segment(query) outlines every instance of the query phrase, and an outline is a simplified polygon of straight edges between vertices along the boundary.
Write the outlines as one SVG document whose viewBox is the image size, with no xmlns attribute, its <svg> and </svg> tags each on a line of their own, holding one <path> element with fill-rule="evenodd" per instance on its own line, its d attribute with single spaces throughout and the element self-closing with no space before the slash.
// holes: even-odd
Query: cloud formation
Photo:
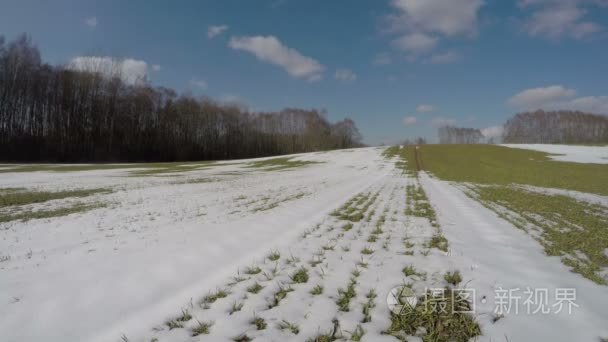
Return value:
<svg viewBox="0 0 608 342">
<path fill-rule="evenodd" d="M 601 25 L 586 18 L 592 7 L 604 7 L 608 6 L 608 2 L 604 0 L 519 0 L 518 5 L 522 10 L 527 11 L 532 13 L 522 22 L 522 29 L 532 37 L 540 37 L 555 40 L 565 37 L 569 37 L 575 39 L 582 39 L 600 31 L 603 29 Z"/>
<path fill-rule="evenodd" d="M 429 113 L 435 111 L 435 106 L 428 104 L 421 104 L 416 107 L 416 111 L 419 113 Z"/>
<path fill-rule="evenodd" d="M 507 102 L 510 106 L 523 110 L 535 110 L 539 109 L 552 110 L 560 109 L 571 110 L 575 110 L 593 113 L 608 114 L 608 96 L 592 96 L 576 97 L 577 91 L 573 89 L 569 89 L 559 85 L 535 88 L 524 90 L 510 98 Z"/>
<path fill-rule="evenodd" d="M 423 33 L 415 32 L 417 33 L 407 34 L 396 39 L 392 41 L 393 46 L 414 56 L 431 51 L 436 47 L 437 43 L 437 38 L 427 34 Z"/>
<path fill-rule="evenodd" d="M 352 82 L 356 81 L 357 77 L 357 75 L 352 71 L 348 69 L 338 69 L 335 74 L 334 76 L 336 80 L 343 82 Z"/>
<path fill-rule="evenodd" d="M 553 86 L 533 88 L 531 89 L 527 89 L 515 95 L 508 100 L 508 104 L 515 107 L 530 109 L 537 109 L 549 103 L 553 103 L 576 95 L 576 91 L 572 89 L 568 89 L 560 85 L 553 85 Z"/>
<path fill-rule="evenodd" d="M 408 31 L 434 33 L 449 37 L 458 36 L 474 35 L 477 31 L 478 16 L 478 12 L 483 4 L 483 0 L 452 0 L 448 1 L 442 0 L 393 0 L 391 5 L 400 12 L 391 19 L 393 27 L 397 29 L 402 28 Z"/>
<path fill-rule="evenodd" d="M 95 16 L 84 19 L 84 22 L 88 27 L 93 28 L 93 29 L 97 27 L 98 23 L 98 21 L 96 17 Z"/>
<path fill-rule="evenodd" d="M 407 116 L 409 117 L 405 117 L 402 119 L 402 123 L 406 126 L 408 126 L 413 125 L 417 123 L 417 118 L 413 116 Z"/>
<path fill-rule="evenodd" d="M 148 65 L 145 61 L 128 58 L 126 59 L 118 59 L 106 56 L 79 56 L 72 59 L 68 64 L 68 68 L 72 70 L 100 73 L 108 77 L 120 77 L 125 83 L 130 84 L 145 83 L 148 79 Z"/>
<path fill-rule="evenodd" d="M 438 44 L 440 39 L 458 37 L 471 37 L 477 35 L 478 13 L 483 4 L 483 0 L 392 0 L 391 5 L 398 12 L 388 17 L 389 31 L 401 33 L 401 37 L 393 40 L 393 46 L 408 53 L 411 57 L 432 51 Z"/>
<path fill-rule="evenodd" d="M 232 37 L 229 42 L 229 47 L 235 50 L 239 50 L 248 52 L 254 55 L 258 60 L 272 64 L 281 67 L 292 77 L 305 79 L 309 81 L 316 81 L 321 79 L 325 68 L 321 63 L 314 59 L 301 54 L 300 52 L 283 44 L 280 40 L 273 36 L 245 36 L 241 37 Z"/>
<path fill-rule="evenodd" d="M 228 30 L 229 27 L 226 25 L 219 25 L 217 26 L 210 26 L 207 31 L 207 37 L 210 39 L 212 39 L 220 35 L 227 30 Z"/>
</svg>

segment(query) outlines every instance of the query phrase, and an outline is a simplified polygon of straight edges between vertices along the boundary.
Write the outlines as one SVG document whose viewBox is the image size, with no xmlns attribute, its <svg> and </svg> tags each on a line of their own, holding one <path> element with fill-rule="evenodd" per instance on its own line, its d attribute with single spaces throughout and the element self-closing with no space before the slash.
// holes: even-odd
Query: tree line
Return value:
<svg viewBox="0 0 608 342">
<path fill-rule="evenodd" d="M 484 142 L 484 136 L 479 129 L 471 128 L 464 128 L 452 126 L 443 126 L 438 129 L 438 133 L 439 139 L 440 144 L 476 144 Z"/>
<path fill-rule="evenodd" d="M 323 111 L 290 108 L 275 112 L 252 112 L 238 105 L 221 103 L 207 98 L 200 99 L 189 95 L 179 95 L 173 90 L 162 87 L 154 87 L 144 80 L 136 83 L 125 82 L 118 69 L 109 73 L 106 66 L 96 69 L 93 64 L 84 70 L 61 66 L 53 66 L 42 62 L 39 51 L 27 35 L 23 35 L 8 43 L 0 35 L 0 161 L 40 161 L 73 162 L 96 161 L 167 161 L 212 160 L 257 157 L 361 146 L 362 137 L 354 121 L 347 119 L 331 124 Z"/>
<path fill-rule="evenodd" d="M 608 116 L 567 110 L 549 111 L 538 110 L 533 112 L 526 112 L 517 114 L 502 126 L 503 130 L 502 136 L 498 138 L 505 143 L 528 143 L 551 144 L 603 144 L 608 143 Z M 445 126 L 438 129 L 439 144 L 462 144 L 495 143 L 494 137 L 486 138 L 481 130 L 473 128 L 465 128 L 450 126 Z"/>
<path fill-rule="evenodd" d="M 506 143 L 532 143 L 555 144 L 581 144 L 608 143 L 608 116 L 602 115 L 585 113 L 577 111 L 547 111 L 539 110 L 534 112 L 519 113 L 505 123 L 503 134 L 503 141 Z"/>
</svg>

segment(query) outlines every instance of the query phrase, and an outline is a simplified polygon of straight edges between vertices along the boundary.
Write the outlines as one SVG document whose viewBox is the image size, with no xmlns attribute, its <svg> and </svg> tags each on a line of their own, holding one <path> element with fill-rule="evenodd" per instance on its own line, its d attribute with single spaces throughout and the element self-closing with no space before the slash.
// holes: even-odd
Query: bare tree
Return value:
<svg viewBox="0 0 608 342">
<path fill-rule="evenodd" d="M 540 110 L 534 112 L 520 113 L 511 118 L 504 126 L 504 142 L 509 143 L 541 143 L 554 144 L 561 143 L 565 144 L 586 143 L 608 143 L 608 116 L 586 113 L 575 111 L 557 111 L 547 112 Z"/>
<path fill-rule="evenodd" d="M 441 144 L 477 144 L 483 142 L 484 137 L 479 129 L 469 128 L 462 128 L 451 126 L 443 126 L 438 129 L 439 140 Z"/>
<path fill-rule="evenodd" d="M 38 50 L 25 34 L 6 44 L 4 38 L 0 35 L 0 160 L 29 161 L 157 161 L 221 159 L 254 157 L 361 146 L 361 135 L 353 120 L 345 119 L 334 124 L 329 123 L 323 111 L 288 108 L 279 112 L 251 112 L 241 105 L 221 103 L 207 98 L 199 99 L 189 95 L 179 95 L 171 89 L 150 86 L 144 79 L 134 82 L 123 79 L 121 61 L 87 58 L 80 65 L 54 66 L 42 63 Z"/>
</svg>

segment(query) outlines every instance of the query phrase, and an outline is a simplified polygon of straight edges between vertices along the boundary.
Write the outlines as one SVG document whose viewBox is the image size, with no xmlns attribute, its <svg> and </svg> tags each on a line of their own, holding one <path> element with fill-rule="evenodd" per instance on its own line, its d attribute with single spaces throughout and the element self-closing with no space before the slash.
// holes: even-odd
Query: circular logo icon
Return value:
<svg viewBox="0 0 608 342">
<path fill-rule="evenodd" d="M 400 314 L 404 312 L 412 309 L 417 305 L 418 299 L 416 295 L 412 289 L 408 287 L 404 286 L 397 286 L 390 290 L 387 299 L 387 304 L 390 310 L 395 314 Z"/>
</svg>

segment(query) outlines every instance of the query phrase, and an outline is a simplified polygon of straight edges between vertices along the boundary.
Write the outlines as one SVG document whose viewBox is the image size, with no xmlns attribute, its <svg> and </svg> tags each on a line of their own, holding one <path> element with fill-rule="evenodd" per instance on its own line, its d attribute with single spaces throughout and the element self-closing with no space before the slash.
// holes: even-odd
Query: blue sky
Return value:
<svg viewBox="0 0 608 342">
<path fill-rule="evenodd" d="M 331 121 L 349 116 L 355 120 L 368 143 L 392 142 L 420 135 L 434 140 L 437 126 L 445 123 L 484 129 L 499 125 L 518 111 L 541 108 L 547 109 L 564 108 L 608 114 L 608 0 L 246 0 L 168 1 L 0 0 L 0 33 L 10 39 L 23 32 L 29 33 L 42 52 L 43 59 L 54 64 L 73 64 L 76 58 L 84 56 L 123 58 L 130 61 L 126 71 L 145 75 L 151 83 L 227 101 L 238 101 L 255 110 L 277 110 L 287 106 L 326 109 Z M 489 135 L 498 131 L 490 129 L 485 131 Z"/>
</svg>

